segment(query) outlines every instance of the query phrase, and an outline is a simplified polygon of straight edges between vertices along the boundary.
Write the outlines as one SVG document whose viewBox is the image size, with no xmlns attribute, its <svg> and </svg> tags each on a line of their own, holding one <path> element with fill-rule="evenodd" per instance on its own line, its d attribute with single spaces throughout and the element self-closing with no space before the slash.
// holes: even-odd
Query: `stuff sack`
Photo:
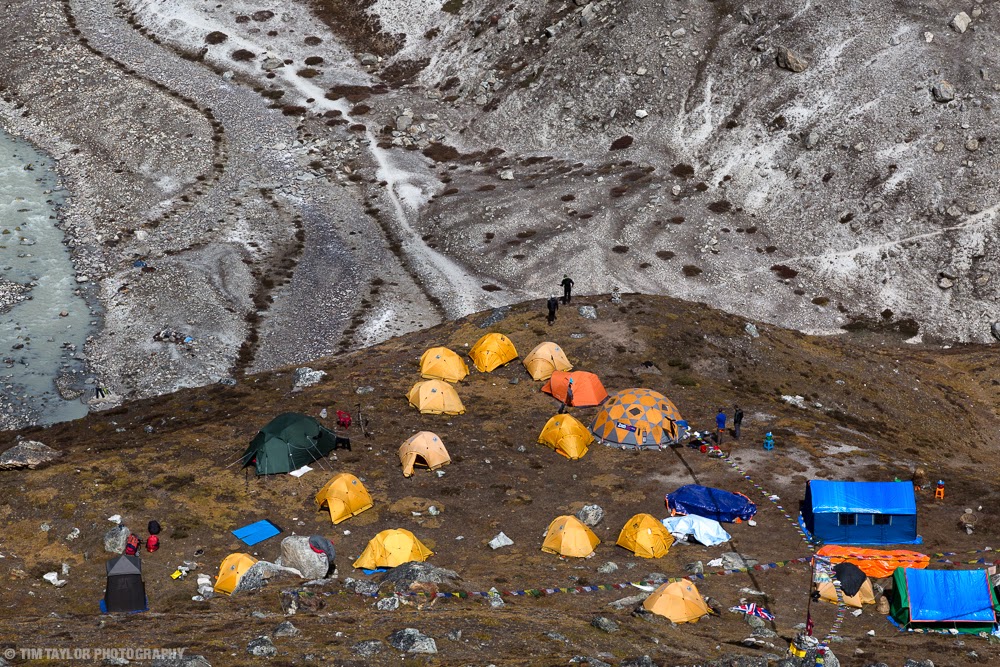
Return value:
<svg viewBox="0 0 1000 667">
<path fill-rule="evenodd" d="M 352 421 L 351 416 L 349 412 L 337 410 L 337 421 L 338 425 L 344 428 L 350 428 Z"/>
<path fill-rule="evenodd" d="M 139 538 L 134 534 L 130 534 L 126 541 L 125 551 L 125 555 L 134 556 L 137 554 L 141 545 Z"/>
<path fill-rule="evenodd" d="M 146 542 L 146 548 L 149 553 L 155 552 L 159 547 L 159 538 L 155 535 L 151 535 Z"/>
</svg>

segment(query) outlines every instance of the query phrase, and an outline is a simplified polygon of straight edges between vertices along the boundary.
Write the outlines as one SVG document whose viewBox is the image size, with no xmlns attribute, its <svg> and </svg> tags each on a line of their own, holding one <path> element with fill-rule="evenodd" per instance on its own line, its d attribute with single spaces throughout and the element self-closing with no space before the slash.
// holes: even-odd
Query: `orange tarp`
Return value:
<svg viewBox="0 0 1000 667">
<path fill-rule="evenodd" d="M 584 371 L 565 372 L 561 371 L 555 371 L 548 382 L 543 386 L 541 391 L 551 395 L 560 401 L 574 407 L 587 407 L 599 405 L 609 396 L 597 375 Z M 569 385 L 572 380 L 573 387 L 573 397 L 571 402 L 567 403 Z"/>
<path fill-rule="evenodd" d="M 845 546 L 827 545 L 817 551 L 817 555 L 829 558 L 832 564 L 837 564 L 845 561 L 854 564 L 868 576 L 874 578 L 882 578 L 891 576 L 897 567 L 923 569 L 927 567 L 931 557 L 917 552 L 905 550 L 885 550 L 869 549 Z"/>
</svg>

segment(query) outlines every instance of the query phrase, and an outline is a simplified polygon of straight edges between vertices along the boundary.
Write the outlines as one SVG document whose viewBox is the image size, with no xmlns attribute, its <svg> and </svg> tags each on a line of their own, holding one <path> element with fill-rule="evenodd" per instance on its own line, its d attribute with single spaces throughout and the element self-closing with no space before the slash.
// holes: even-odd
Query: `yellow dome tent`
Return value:
<svg viewBox="0 0 1000 667">
<path fill-rule="evenodd" d="M 251 566 L 255 564 L 258 560 L 245 553 L 233 553 L 226 557 L 221 565 L 214 589 L 215 593 L 222 593 L 230 596 L 236 588 L 241 578 Z"/>
<path fill-rule="evenodd" d="M 468 375 L 469 370 L 463 359 L 455 352 L 445 347 L 434 347 L 425 351 L 420 360 L 421 374 L 422 378 L 442 380 L 454 383 L 461 381 Z"/>
<path fill-rule="evenodd" d="M 440 380 L 428 380 L 414 384 L 407 396 L 410 404 L 426 414 L 463 414 L 465 409 L 456 391 L 452 385 Z"/>
<path fill-rule="evenodd" d="M 557 344 L 550 342 L 543 342 L 534 348 L 523 360 L 523 364 L 534 380 L 540 381 L 549 379 L 554 371 L 570 371 L 573 367 L 562 350 Z"/>
<path fill-rule="evenodd" d="M 403 529 L 389 529 L 379 533 L 370 541 L 362 554 L 353 564 L 353 568 L 374 569 L 381 567 L 395 567 L 404 563 L 414 561 L 423 561 L 433 553 L 416 538 L 410 531 Z"/>
<path fill-rule="evenodd" d="M 710 609 L 697 589 L 690 581 L 665 583 L 658 588 L 644 601 L 643 606 L 647 611 L 666 617 L 676 624 L 691 622 L 695 622 L 702 617 L 712 613 Z"/>
<path fill-rule="evenodd" d="M 412 476 L 415 465 L 421 465 L 433 470 L 450 463 L 450 457 L 442 441 L 436 434 L 426 431 L 421 431 L 408 438 L 401 446 L 399 450 L 399 456 L 403 469 L 403 473 L 406 478 Z"/>
<path fill-rule="evenodd" d="M 372 507 L 373 503 L 370 494 L 360 480 L 351 473 L 340 473 L 330 479 L 315 496 L 316 509 L 321 510 L 325 504 L 328 508 L 332 522 L 337 524 Z"/>
<path fill-rule="evenodd" d="M 551 447 L 559 454 L 571 460 L 579 460 L 587 453 L 589 445 L 593 442 L 593 437 L 589 430 L 580 422 L 572 416 L 567 414 L 557 414 L 550 418 L 543 428 L 538 438 L 538 443 Z"/>
<path fill-rule="evenodd" d="M 541 551 L 569 557 L 585 557 L 593 553 L 600 540 L 588 527 L 575 517 L 570 515 L 564 515 L 556 518 L 549 525 Z"/>
<path fill-rule="evenodd" d="M 492 333 L 483 335 L 469 351 L 469 355 L 477 369 L 481 372 L 490 372 L 503 365 L 517 358 L 518 354 L 511 340 L 500 333 Z"/>
<path fill-rule="evenodd" d="M 674 542 L 674 538 L 662 523 L 650 514 L 640 513 L 630 518 L 621 531 L 617 541 L 617 545 L 634 552 L 636 556 L 647 558 L 659 558 L 665 556 Z"/>
<path fill-rule="evenodd" d="M 843 604 L 856 608 L 862 608 L 863 604 L 874 604 L 876 600 L 870 580 L 866 580 L 862 585 L 860 589 L 855 595 L 851 596 L 841 593 Z M 831 581 L 827 580 L 816 584 L 820 599 L 830 602 L 834 604 L 839 604 L 835 584 Z"/>
</svg>

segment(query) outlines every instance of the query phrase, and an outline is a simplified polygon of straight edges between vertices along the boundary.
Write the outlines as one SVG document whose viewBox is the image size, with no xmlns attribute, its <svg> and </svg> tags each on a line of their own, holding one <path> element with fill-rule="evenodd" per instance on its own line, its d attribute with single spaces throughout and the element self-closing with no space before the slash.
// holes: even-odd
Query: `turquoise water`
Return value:
<svg viewBox="0 0 1000 667">
<path fill-rule="evenodd" d="M 16 420 L 45 424 L 79 418 L 88 413 L 84 400 L 92 396 L 94 390 L 67 401 L 56 389 L 55 380 L 60 374 L 72 377 L 81 390 L 84 370 L 83 349 L 86 338 L 91 331 L 93 316 L 85 299 L 79 294 L 69 252 L 63 244 L 64 234 L 56 225 L 57 208 L 65 199 L 52 160 L 29 145 L 0 130 L 0 278 L 21 284 L 34 283 L 27 298 L 0 315 L 0 407 Z"/>
</svg>

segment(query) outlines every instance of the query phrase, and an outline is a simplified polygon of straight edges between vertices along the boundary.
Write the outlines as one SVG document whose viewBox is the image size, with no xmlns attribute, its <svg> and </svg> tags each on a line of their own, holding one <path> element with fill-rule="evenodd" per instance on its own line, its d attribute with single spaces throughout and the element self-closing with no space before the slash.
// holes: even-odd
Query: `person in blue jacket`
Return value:
<svg viewBox="0 0 1000 667">
<path fill-rule="evenodd" d="M 717 444 L 721 445 L 724 433 L 726 429 L 727 417 L 723 409 L 724 408 L 719 408 L 716 417 L 717 434 L 716 436 Z"/>
</svg>

